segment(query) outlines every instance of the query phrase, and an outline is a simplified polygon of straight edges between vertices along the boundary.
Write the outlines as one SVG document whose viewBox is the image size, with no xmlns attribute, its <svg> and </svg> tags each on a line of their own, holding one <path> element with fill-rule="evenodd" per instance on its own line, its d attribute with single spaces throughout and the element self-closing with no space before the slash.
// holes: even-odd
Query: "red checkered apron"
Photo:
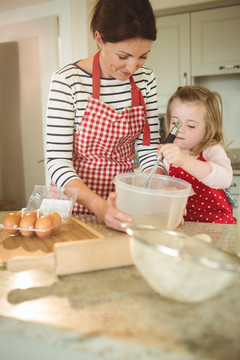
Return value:
<svg viewBox="0 0 240 360">
<path fill-rule="evenodd" d="M 184 217 L 185 221 L 202 222 L 215 223 L 236 224 L 236 220 L 234 219 L 231 205 L 226 195 L 223 190 L 211 188 L 205 185 L 194 177 L 185 171 L 181 168 L 170 165 L 169 172 L 171 176 L 182 179 L 186 181 L 191 184 L 195 194 L 188 198 L 187 207 L 187 215 Z M 206 161 L 201 153 L 198 159 L 202 161 Z"/>
<path fill-rule="evenodd" d="M 130 77 L 132 102 L 132 108 L 126 108 L 119 112 L 106 104 L 99 100 L 100 94 L 100 75 L 99 52 L 95 55 L 93 62 L 93 96 L 89 98 L 85 112 L 76 132 L 73 147 L 73 164 L 76 172 L 85 184 L 93 191 L 106 200 L 110 192 L 114 191 L 113 178 L 120 173 L 134 171 L 135 148 L 134 144 L 136 139 L 144 128 L 143 141 L 143 145 L 150 145 L 150 133 L 149 126 L 146 115 L 146 107 L 141 92 L 136 86 L 132 77 Z M 75 213 L 79 213 L 90 214 L 89 210 L 76 202 L 73 211 Z"/>
</svg>

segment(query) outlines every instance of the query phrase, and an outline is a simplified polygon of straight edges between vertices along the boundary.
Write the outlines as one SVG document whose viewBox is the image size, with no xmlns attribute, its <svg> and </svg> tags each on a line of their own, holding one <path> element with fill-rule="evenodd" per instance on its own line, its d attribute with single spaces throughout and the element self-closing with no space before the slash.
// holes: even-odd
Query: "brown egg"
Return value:
<svg viewBox="0 0 240 360">
<path fill-rule="evenodd" d="M 53 223 L 50 217 L 46 216 L 42 216 L 36 221 L 35 225 L 36 233 L 39 238 L 46 238 L 50 236 L 52 232 L 52 229 Z M 38 230 L 46 230 L 44 231 L 36 231 Z"/>
<path fill-rule="evenodd" d="M 35 224 L 36 220 L 34 216 L 31 214 L 25 214 L 20 221 L 20 230 L 22 235 L 25 236 L 29 237 L 34 235 L 34 230 L 30 230 L 31 229 L 34 229 Z M 25 230 L 28 229 L 30 229 L 29 230 Z"/>
<path fill-rule="evenodd" d="M 42 216 L 44 215 L 41 213 L 39 209 L 36 210 L 31 213 L 36 219 L 36 220 Z"/>
<path fill-rule="evenodd" d="M 19 227 L 20 217 L 13 213 L 8 213 L 10 214 L 6 215 L 3 221 L 3 226 L 6 227 L 13 228 L 11 229 L 4 229 L 11 235 L 15 235 L 19 233 L 19 229 L 14 229 L 14 227 L 17 228 Z"/>
<path fill-rule="evenodd" d="M 25 208 L 24 208 L 20 210 L 15 214 L 18 215 L 20 219 L 26 214 L 27 214 L 27 212 Z"/>
<path fill-rule="evenodd" d="M 52 233 L 54 233 L 58 232 L 61 226 L 62 220 L 61 221 L 61 216 L 56 212 L 52 212 L 48 214 L 47 217 L 51 218 L 51 219 L 53 223 Z"/>
</svg>

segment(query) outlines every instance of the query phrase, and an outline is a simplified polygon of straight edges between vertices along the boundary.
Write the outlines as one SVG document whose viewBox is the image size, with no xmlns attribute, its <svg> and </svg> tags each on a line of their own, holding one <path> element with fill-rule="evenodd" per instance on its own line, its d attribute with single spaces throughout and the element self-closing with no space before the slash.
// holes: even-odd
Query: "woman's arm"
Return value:
<svg viewBox="0 0 240 360">
<path fill-rule="evenodd" d="M 129 216 L 123 213 L 116 208 L 116 200 L 117 194 L 111 192 L 107 200 L 102 198 L 91 190 L 79 179 L 74 179 L 69 181 L 66 185 L 66 187 L 72 187 L 78 190 L 77 197 L 77 202 L 81 204 L 87 208 L 91 211 L 97 216 L 101 218 L 108 227 L 121 231 L 125 231 L 122 226 L 123 223 L 128 222 L 132 222 L 132 218 Z"/>
<path fill-rule="evenodd" d="M 140 135 L 137 140 L 137 148 L 139 160 L 140 165 L 142 172 L 149 172 L 154 165 L 157 159 L 157 147 L 159 144 L 159 137 L 158 114 L 157 89 L 156 80 L 155 76 L 152 70 L 144 67 L 142 68 L 143 74 L 142 73 L 144 87 L 141 88 L 145 103 L 147 112 L 147 117 L 150 129 L 150 146 L 143 146 L 142 143 L 143 135 L 143 131 Z M 161 164 L 156 172 L 159 173 L 163 173 L 162 164 Z M 138 83 L 136 77 L 135 81 L 139 87 Z"/>
<path fill-rule="evenodd" d="M 70 86 L 67 82 L 64 75 L 57 74 L 53 74 L 50 88 L 47 113 L 46 136 L 46 155 L 48 170 L 52 181 L 58 186 L 63 186 L 71 179 L 78 177 L 73 167 L 72 159 L 73 143 L 74 129 L 75 111 L 72 90 Z"/>
</svg>

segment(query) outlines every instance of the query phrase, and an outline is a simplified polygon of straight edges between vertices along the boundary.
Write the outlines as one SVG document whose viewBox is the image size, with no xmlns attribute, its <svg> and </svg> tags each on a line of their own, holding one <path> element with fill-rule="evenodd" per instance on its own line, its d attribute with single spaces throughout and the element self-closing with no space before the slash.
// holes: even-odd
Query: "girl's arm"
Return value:
<svg viewBox="0 0 240 360">
<path fill-rule="evenodd" d="M 232 181 L 232 169 L 230 160 L 227 156 L 226 153 L 221 145 L 214 145 L 203 151 L 203 156 L 206 161 L 205 162 L 197 159 L 185 153 L 175 144 L 166 144 L 160 147 L 159 153 L 163 153 L 165 161 L 170 164 L 180 167 L 206 185 L 210 187 L 222 189 L 226 188 L 230 186 Z"/>
<path fill-rule="evenodd" d="M 225 189 L 231 186 L 233 176 L 233 172 L 230 159 L 228 157 L 225 151 L 221 145 L 214 145 L 203 151 L 203 156 L 208 163 L 211 167 L 211 171 L 209 175 L 201 180 L 204 184 L 210 187 L 221 189 Z"/>
<path fill-rule="evenodd" d="M 203 179 L 210 174 L 211 170 L 211 166 L 206 162 L 201 161 L 194 158 L 183 152 L 179 147 L 179 146 L 173 143 L 174 144 L 166 144 L 160 147 L 160 149 L 159 153 L 163 154 L 165 160 L 170 164 L 180 167 L 187 172 L 198 179 L 198 180 L 202 180 Z"/>
</svg>

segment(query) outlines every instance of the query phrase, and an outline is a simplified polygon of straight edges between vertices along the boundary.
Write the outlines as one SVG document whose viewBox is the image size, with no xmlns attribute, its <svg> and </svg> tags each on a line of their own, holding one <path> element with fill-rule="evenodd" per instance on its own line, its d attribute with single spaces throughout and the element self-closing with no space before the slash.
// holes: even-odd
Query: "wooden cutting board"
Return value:
<svg viewBox="0 0 240 360">
<path fill-rule="evenodd" d="M 5 229 L 0 229 L 0 262 L 1 266 L 6 266 L 7 262 L 11 259 L 15 257 L 22 256 L 44 256 L 48 254 L 53 252 L 53 248 L 55 243 L 76 241 L 88 239 L 101 239 L 104 237 L 98 232 L 92 228 L 88 225 L 75 218 L 71 218 L 67 224 L 63 224 L 57 234 L 52 235 L 47 239 L 41 240 L 35 235 L 30 238 L 19 235 L 13 237 L 9 236 Z"/>
</svg>

